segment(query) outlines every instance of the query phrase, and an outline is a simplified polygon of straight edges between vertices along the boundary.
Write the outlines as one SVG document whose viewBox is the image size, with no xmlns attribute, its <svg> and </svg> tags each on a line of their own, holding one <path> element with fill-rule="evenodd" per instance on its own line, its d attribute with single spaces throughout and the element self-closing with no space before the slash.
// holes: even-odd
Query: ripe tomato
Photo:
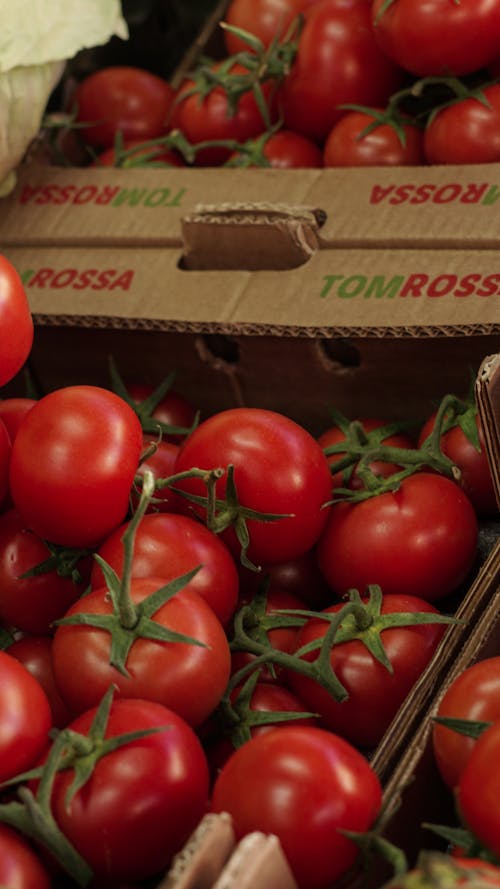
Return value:
<svg viewBox="0 0 500 889">
<path fill-rule="evenodd" d="M 0 418 L 0 508 L 7 503 L 9 491 L 9 472 L 11 452 L 11 440 L 7 428 Z"/>
<path fill-rule="evenodd" d="M 320 728 L 299 726 L 284 726 L 254 737 L 234 752 L 222 769 L 214 785 L 211 808 L 215 812 L 228 811 L 232 817 L 236 836 L 240 838 L 251 831 L 258 830 L 278 836 L 300 889 L 327 889 L 354 864 L 357 852 L 355 844 L 339 831 L 366 831 L 372 826 L 381 805 L 381 789 L 377 776 L 363 756 L 345 740 Z"/>
<path fill-rule="evenodd" d="M 247 600 L 256 593 L 261 582 L 264 577 L 269 577 L 270 589 L 276 588 L 295 596 L 303 603 L 302 607 L 313 609 L 324 607 L 332 602 L 332 594 L 319 568 L 315 549 L 311 549 L 299 557 L 270 565 L 263 565 L 260 574 L 240 565 L 240 591 L 243 597 Z"/>
<path fill-rule="evenodd" d="M 0 386 L 6 385 L 20 371 L 30 353 L 33 341 L 34 327 L 28 300 L 20 277 L 13 265 L 0 253 Z"/>
<path fill-rule="evenodd" d="M 345 114 L 333 127 L 326 139 L 323 155 L 324 167 L 392 166 L 420 165 L 424 163 L 423 142 L 423 134 L 421 129 L 409 122 L 401 125 L 403 135 L 402 139 L 393 125 L 382 123 L 364 135 L 365 130 L 376 118 L 368 112 L 353 110 Z"/>
<path fill-rule="evenodd" d="M 384 419 L 368 417 L 358 420 L 366 436 L 374 447 L 380 445 L 409 449 L 413 447 L 412 439 L 404 433 L 400 432 L 388 435 L 383 437 L 376 432 L 388 424 Z M 325 451 L 334 446 L 346 440 L 346 432 L 338 425 L 333 425 L 324 431 L 319 437 L 318 442 Z M 399 467 L 392 463 L 379 461 L 375 461 L 370 464 L 370 470 L 380 477 L 388 477 L 398 471 Z M 342 471 L 332 473 L 332 488 L 345 487 Z M 362 487 L 362 482 L 353 470 L 347 485 L 354 490 Z M 330 466 L 343 457 L 345 452 L 326 455 Z"/>
<path fill-rule="evenodd" d="M 142 431 L 138 417 L 125 401 L 108 390 L 94 386 L 68 386 L 50 393 L 41 398 L 26 416 L 13 444 L 10 468 L 10 486 L 12 499 L 27 525 L 44 539 L 63 546 L 85 547 L 95 545 L 123 521 L 127 513 L 131 487 L 139 462 L 142 445 Z"/>
<path fill-rule="evenodd" d="M 234 113 L 230 110 L 227 92 L 223 86 L 217 85 L 205 95 L 199 93 L 195 80 L 187 79 L 178 89 L 172 113 L 171 126 L 181 131 L 191 145 L 196 146 L 199 142 L 232 140 L 241 143 L 260 135 L 266 124 L 252 89 L 244 92 L 237 101 Z M 196 166 L 218 166 L 224 163 L 232 153 L 231 149 L 224 146 L 214 146 L 197 150 L 194 162 Z M 236 63 L 229 70 L 227 79 L 230 85 L 231 77 L 240 77 L 248 71 L 241 63 Z M 262 85 L 263 94 L 270 106 L 274 86 L 271 79 Z M 222 63 L 214 63 L 211 67 L 216 73 Z"/>
<path fill-rule="evenodd" d="M 147 469 L 151 472 L 155 480 L 166 479 L 174 474 L 176 461 L 180 445 L 162 438 L 161 440 L 145 434 L 143 438 L 143 454 L 153 447 L 154 451 L 148 456 L 143 458 L 137 470 L 136 476 L 141 477 Z M 156 488 L 154 495 L 147 508 L 147 513 L 156 513 L 160 512 L 177 513 L 182 512 L 183 506 L 181 497 L 167 486 Z M 133 503 L 137 503 L 139 498 L 139 492 L 133 491 L 132 496 Z"/>
<path fill-rule="evenodd" d="M 373 107 L 384 106 L 389 98 L 402 84 L 402 72 L 377 45 L 372 28 L 369 4 L 364 0 L 322 0 L 310 7 L 299 41 L 297 54 L 289 75 L 285 79 L 280 95 L 284 126 L 301 133 L 322 144 L 335 124 L 345 113 L 339 106 L 346 104 L 355 104 Z"/>
<path fill-rule="evenodd" d="M 0 824 L 0 885 L 13 889 L 50 889 L 52 884 L 48 872 L 35 851 L 26 839 L 12 828 L 4 824 Z"/>
<path fill-rule="evenodd" d="M 250 33 L 259 38 L 266 47 L 278 36 L 281 38 L 285 37 L 293 21 L 300 15 L 307 3 L 302 0 L 231 0 L 226 11 L 224 21 L 228 24 Z M 223 34 L 226 51 L 230 55 L 249 49 L 248 44 L 231 31 L 224 30 Z"/>
<path fill-rule="evenodd" d="M 444 433 L 441 439 L 441 449 L 461 470 L 460 484 L 470 499 L 479 516 L 484 518 L 498 515 L 498 508 L 492 476 L 487 455 L 483 429 L 479 413 L 476 413 L 475 418 L 479 448 L 470 440 L 460 425 L 456 425 Z M 426 422 L 422 428 L 419 437 L 419 447 L 431 433 L 435 423 L 435 412 Z"/>
<path fill-rule="evenodd" d="M 381 631 L 380 639 L 392 668 L 392 673 L 373 656 L 363 641 L 363 631 L 360 631 L 359 638 L 334 644 L 331 650 L 330 659 L 333 671 L 350 696 L 340 703 L 315 681 L 294 671 L 289 672 L 288 681 L 292 690 L 299 696 L 310 711 L 318 713 L 323 727 L 335 732 L 361 748 L 375 747 L 379 743 L 401 705 L 427 666 L 444 633 L 445 625 L 437 623 L 387 628 Z M 439 614 L 436 608 L 415 596 L 384 595 L 381 610 L 382 615 L 422 612 Z M 297 637 L 297 649 L 312 642 L 324 639 L 330 623 L 318 618 L 311 618 L 299 631 Z M 324 610 L 326 614 L 338 613 L 345 603 L 339 603 Z M 303 657 L 311 662 L 317 655 L 317 650 Z M 366 638 L 374 629 L 367 629 Z"/>
<path fill-rule="evenodd" d="M 474 509 L 469 499 L 456 483 L 443 476 L 426 472 L 419 472 L 404 479 L 396 491 L 380 494 L 356 503 L 338 503 L 332 508 L 327 526 L 318 544 L 318 555 L 320 566 L 331 588 L 340 596 L 352 589 L 365 590 L 369 584 L 379 584 L 384 594 L 405 593 L 433 602 L 456 590 L 467 577 L 473 566 L 477 550 L 478 524 Z"/>
<path fill-rule="evenodd" d="M 9 645 L 7 650 L 10 655 L 20 661 L 37 680 L 45 691 L 49 702 L 52 716 L 52 726 L 59 728 L 66 727 L 73 715 L 63 701 L 55 682 L 52 659 L 52 639 L 47 636 L 28 635 L 19 638 Z"/>
<path fill-rule="evenodd" d="M 409 889 L 413 886 L 417 886 L 421 889 L 431 889 L 445 881 L 448 887 L 469 887 L 473 889 L 480 886 L 484 889 L 491 889 L 500 885 L 500 867 L 478 858 L 468 858 L 461 856 L 454 856 L 433 851 L 420 853 L 416 866 L 397 878 L 390 879 L 381 889 Z"/>
<path fill-rule="evenodd" d="M 500 721 L 496 721 L 477 739 L 461 774 L 456 792 L 457 806 L 466 825 L 481 844 L 498 858 L 500 854 L 500 774 L 498 768 L 498 758 L 500 754 Z"/>
<path fill-rule="evenodd" d="M 83 130 L 83 137 L 88 144 L 98 148 L 112 147 L 117 133 L 121 133 L 124 140 L 138 140 L 143 141 L 163 135 L 167 132 L 167 119 L 175 93 L 173 88 L 167 81 L 148 71 L 134 66 L 122 66 L 116 65 L 100 69 L 87 76 L 78 85 L 73 96 L 76 109 L 76 121 L 87 125 Z"/>
<path fill-rule="evenodd" d="M 35 399 L 27 397 L 9 397 L 11 398 L 0 399 L 0 419 L 7 428 L 11 442 L 13 442 L 19 427 L 25 415 L 36 403 Z"/>
<path fill-rule="evenodd" d="M 10 509 L 0 516 L 0 622 L 5 626 L 9 626 L 27 633 L 50 635 L 53 631 L 53 622 L 62 616 L 74 601 L 82 595 L 90 575 L 89 559 L 79 560 L 74 567 L 80 572 L 80 578 L 77 582 L 72 575 L 71 567 L 66 573 L 62 555 L 60 562 L 28 577 L 23 576 L 44 563 L 53 556 L 45 541 L 27 527 L 17 510 Z"/>
<path fill-rule="evenodd" d="M 169 389 L 165 396 L 159 402 L 150 415 L 153 420 L 157 420 L 166 426 L 183 428 L 189 430 L 195 422 L 197 414 L 196 408 L 185 396 L 173 389 Z M 152 385 L 140 383 L 129 383 L 126 387 L 128 395 L 138 406 L 140 414 L 142 404 L 154 393 L 155 389 Z M 162 436 L 163 440 L 179 443 L 186 437 L 182 434 L 172 433 L 164 431 Z"/>
<path fill-rule="evenodd" d="M 311 168 L 319 168 L 323 166 L 323 158 L 320 148 L 310 139 L 301 134 L 285 129 L 281 129 L 266 139 L 264 145 L 258 149 L 256 158 L 247 155 L 243 152 L 235 152 L 230 160 L 240 158 L 242 167 L 253 167 L 268 166 L 278 169 Z"/>
<path fill-rule="evenodd" d="M 53 660 L 56 683 L 65 702 L 74 713 L 80 713 L 99 702 L 111 684 L 115 685 L 120 696 L 157 701 L 173 710 L 194 727 L 201 724 L 217 706 L 226 687 L 230 671 L 230 655 L 228 642 L 222 625 L 209 605 L 193 590 L 182 590 L 154 612 L 154 623 L 195 639 L 203 644 L 195 645 L 187 642 L 155 640 L 139 636 L 133 643 L 125 662 L 126 676 L 110 664 L 111 635 L 107 630 L 88 625 L 59 624 L 53 638 Z M 104 615 L 113 613 L 108 591 L 105 587 L 88 592 L 68 610 L 66 617 L 85 614 Z M 165 584 L 163 578 L 132 578 L 130 595 L 136 604 Z"/>
<path fill-rule="evenodd" d="M 49 701 L 41 685 L 22 663 L 5 651 L 0 650 L 0 781 L 5 781 L 32 767 L 47 744 L 49 731 L 52 725 Z"/>
<path fill-rule="evenodd" d="M 234 465 L 234 480 L 240 505 L 262 513 L 288 516 L 272 522 L 249 518 L 246 523 L 250 539 L 248 554 L 253 563 L 275 563 L 300 556 L 314 545 L 327 521 L 328 509 L 323 506 L 330 500 L 331 484 L 328 463 L 319 444 L 303 427 L 278 412 L 256 408 L 233 408 L 218 413 L 201 423 L 182 444 L 175 469 L 178 473 L 196 467 L 206 470 Z M 177 486 L 187 492 L 204 496 L 207 490 L 201 480 L 195 478 L 182 480 Z M 227 473 L 216 482 L 217 497 L 224 499 L 226 491 Z M 232 527 L 227 539 L 239 553 Z M 194 506 L 200 516 L 206 516 L 206 510 Z"/>
<path fill-rule="evenodd" d="M 461 672 L 447 689 L 438 706 L 436 716 L 482 722 L 492 722 L 500 719 L 500 655 L 476 662 Z M 433 726 L 432 741 L 435 760 L 440 773 L 446 784 L 452 789 L 457 786 L 464 768 L 476 743 L 474 739 L 436 722 Z"/>
<path fill-rule="evenodd" d="M 488 104 L 486 105 L 477 98 L 463 99 L 438 111 L 429 122 L 424 133 L 424 153 L 429 164 L 476 164 L 498 162 L 500 158 L 500 83 L 483 88 L 482 93 Z"/>
<path fill-rule="evenodd" d="M 395 0 L 388 4 L 383 0 L 373 0 L 372 15 L 375 37 L 382 50 L 400 66 L 415 75 L 422 77 L 432 75 L 465 75 L 476 71 L 492 62 L 500 53 L 500 2 L 496 0 L 462 0 L 458 3 L 448 0 L 428 0 L 424 3 L 419 0 Z"/>
<path fill-rule="evenodd" d="M 158 577 L 165 583 L 201 565 L 200 569 L 185 588 L 198 593 L 210 606 L 225 626 L 233 614 L 238 599 L 239 583 L 238 573 L 232 555 L 221 539 L 200 522 L 185 515 L 163 514 L 152 514 L 144 517 L 139 524 L 135 537 L 132 570 L 132 577 Z M 123 568 L 124 554 L 122 539 L 126 524 L 115 530 L 99 547 L 98 554 L 121 576 Z M 91 585 L 94 590 L 103 586 L 104 579 L 100 566 L 95 562 L 92 570 Z"/>
<path fill-rule="evenodd" d="M 102 756 L 96 763 L 89 779 L 67 805 L 66 794 L 75 775 L 70 767 L 56 774 L 52 795 L 52 810 L 61 830 L 90 866 L 98 879 L 137 881 L 160 874 L 169 864 L 172 857 L 181 847 L 206 811 L 208 802 L 208 767 L 201 744 L 192 729 L 173 711 L 151 701 L 122 699 L 113 701 L 105 732 L 105 739 L 143 729 L 161 729 Z M 72 721 L 67 728 L 87 737 L 96 711 L 91 709 Z"/>
</svg>

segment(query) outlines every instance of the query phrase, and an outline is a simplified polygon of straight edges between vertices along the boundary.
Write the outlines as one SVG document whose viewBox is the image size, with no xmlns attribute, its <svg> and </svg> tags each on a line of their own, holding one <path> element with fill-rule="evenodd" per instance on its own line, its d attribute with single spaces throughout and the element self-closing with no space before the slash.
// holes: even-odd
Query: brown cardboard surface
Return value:
<svg viewBox="0 0 500 889">
<path fill-rule="evenodd" d="M 500 354 L 485 357 L 480 367 L 476 380 L 476 397 L 481 415 L 485 434 L 486 445 L 488 452 L 489 461 L 497 492 L 497 500 L 500 509 Z"/>
<path fill-rule="evenodd" d="M 500 165 L 430 166 L 401 168 L 317 169 L 290 170 L 213 168 L 125 169 L 67 168 L 28 163 L 21 170 L 16 191 L 0 201 L 0 244 L 51 244 L 107 243 L 147 245 L 179 243 L 180 219 L 200 203 L 243 202 L 265 200 L 322 209 L 326 218 L 321 234 L 322 247 L 398 248 L 413 247 L 432 249 L 452 248 L 495 249 L 500 243 Z"/>
</svg>

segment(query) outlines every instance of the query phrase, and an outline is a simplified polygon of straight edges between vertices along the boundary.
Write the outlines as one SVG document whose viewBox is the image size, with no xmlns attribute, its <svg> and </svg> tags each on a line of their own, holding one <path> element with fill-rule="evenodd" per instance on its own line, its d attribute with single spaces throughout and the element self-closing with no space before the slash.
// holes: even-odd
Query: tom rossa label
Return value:
<svg viewBox="0 0 500 889">
<path fill-rule="evenodd" d="M 27 184 L 21 187 L 18 199 L 19 204 L 26 205 L 59 206 L 63 205 L 80 206 L 86 205 L 120 207 L 135 207 L 139 206 L 149 208 L 168 207 L 180 207 L 187 192 L 186 188 L 173 189 L 166 187 L 142 188 L 126 188 L 118 185 L 74 184 L 59 185 L 50 183 L 45 185 L 33 186 Z"/>
</svg>

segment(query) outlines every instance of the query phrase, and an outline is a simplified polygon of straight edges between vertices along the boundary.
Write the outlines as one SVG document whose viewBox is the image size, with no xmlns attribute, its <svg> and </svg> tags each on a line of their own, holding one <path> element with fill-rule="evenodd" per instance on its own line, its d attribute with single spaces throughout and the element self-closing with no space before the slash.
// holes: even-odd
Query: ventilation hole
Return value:
<svg viewBox="0 0 500 889">
<path fill-rule="evenodd" d="M 203 342 L 208 352 L 215 358 L 223 361 L 229 364 L 237 364 L 239 361 L 239 346 L 236 340 L 228 336 L 220 334 L 207 334 L 202 337 Z"/>
<path fill-rule="evenodd" d="M 362 364 L 359 349 L 346 339 L 326 339 L 321 341 L 321 346 L 328 360 L 344 367 L 358 367 Z"/>
</svg>

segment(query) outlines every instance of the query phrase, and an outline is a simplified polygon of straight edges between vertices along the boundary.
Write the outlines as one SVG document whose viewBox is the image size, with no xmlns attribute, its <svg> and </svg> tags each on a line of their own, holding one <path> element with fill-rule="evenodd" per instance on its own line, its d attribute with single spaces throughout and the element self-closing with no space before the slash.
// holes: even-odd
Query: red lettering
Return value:
<svg viewBox="0 0 500 889">
<path fill-rule="evenodd" d="M 379 204 L 383 202 L 394 189 L 394 185 L 392 185 L 385 187 L 378 185 L 374 185 L 371 191 L 370 198 L 370 204 Z"/>
<path fill-rule="evenodd" d="M 98 269 L 88 269 L 81 272 L 78 277 L 73 283 L 72 287 L 77 290 L 84 289 L 90 286 L 94 278 L 98 273 Z"/>
<path fill-rule="evenodd" d="M 77 270 L 73 268 L 64 269 L 56 273 L 53 278 L 51 282 L 51 286 L 56 289 L 62 289 L 71 285 L 74 279 L 77 275 Z"/>
<path fill-rule="evenodd" d="M 449 203 L 457 199 L 461 192 L 462 188 L 459 184 L 450 183 L 445 185 L 438 189 L 436 191 L 433 198 L 433 202 L 438 204 Z"/>
<path fill-rule="evenodd" d="M 123 290 L 129 290 L 133 279 L 133 270 L 127 270 L 120 275 L 115 281 L 111 283 L 109 289 L 112 290 L 119 288 Z"/>
<path fill-rule="evenodd" d="M 489 296 L 498 293 L 498 287 L 500 284 L 500 273 L 496 273 L 487 276 L 483 279 L 481 288 L 478 288 L 477 293 L 478 296 Z"/>
<path fill-rule="evenodd" d="M 110 203 L 120 190 L 119 186 L 105 186 L 97 196 L 95 203 L 99 205 L 105 205 Z"/>
<path fill-rule="evenodd" d="M 67 185 L 59 188 L 59 197 L 54 202 L 58 204 L 63 204 L 71 201 L 72 197 L 76 190 L 76 185 Z"/>
<path fill-rule="evenodd" d="M 405 202 L 409 199 L 410 195 L 414 190 L 414 185 L 407 184 L 396 187 L 393 197 L 390 198 L 389 203 L 392 205 L 396 205 L 401 204 Z"/>
<path fill-rule="evenodd" d="M 54 273 L 54 270 L 50 268 L 42 268 L 37 271 L 29 281 L 28 284 L 29 287 L 39 287 L 44 288 L 49 285 L 51 279 Z"/>
<path fill-rule="evenodd" d="M 40 189 L 40 186 L 35 186 L 25 185 L 22 189 L 19 198 L 19 203 L 24 204 L 28 203 L 36 196 Z"/>
<path fill-rule="evenodd" d="M 474 293 L 476 284 L 481 281 L 481 275 L 473 273 L 465 276 L 459 281 L 459 287 L 454 292 L 454 296 L 459 297 L 463 297 L 468 296 Z"/>
<path fill-rule="evenodd" d="M 421 204 L 427 202 L 431 197 L 436 188 L 435 184 L 430 183 L 421 185 L 416 188 L 415 193 L 410 200 L 410 204 Z"/>
<path fill-rule="evenodd" d="M 460 198 L 461 203 L 476 203 L 480 202 L 488 187 L 487 183 L 479 184 L 474 184 L 472 183 L 466 186 Z"/>
<path fill-rule="evenodd" d="M 414 297 L 418 297 L 422 295 L 422 291 L 429 280 L 429 276 L 424 274 L 414 274 L 409 276 L 406 282 L 402 287 L 399 295 L 405 297 L 410 295 Z"/>
<path fill-rule="evenodd" d="M 452 274 L 442 274 L 434 279 L 429 285 L 427 292 L 428 297 L 440 297 L 450 292 L 454 288 L 457 283 L 457 276 Z"/>
<path fill-rule="evenodd" d="M 75 195 L 72 203 L 79 205 L 86 204 L 92 201 L 95 197 L 98 191 L 97 186 L 91 185 L 87 185 L 79 189 Z"/>
<path fill-rule="evenodd" d="M 92 290 L 101 290 L 109 288 L 110 283 L 117 273 L 115 269 L 108 269 L 104 270 L 98 274 L 97 281 L 92 284 L 91 287 Z"/>
</svg>

